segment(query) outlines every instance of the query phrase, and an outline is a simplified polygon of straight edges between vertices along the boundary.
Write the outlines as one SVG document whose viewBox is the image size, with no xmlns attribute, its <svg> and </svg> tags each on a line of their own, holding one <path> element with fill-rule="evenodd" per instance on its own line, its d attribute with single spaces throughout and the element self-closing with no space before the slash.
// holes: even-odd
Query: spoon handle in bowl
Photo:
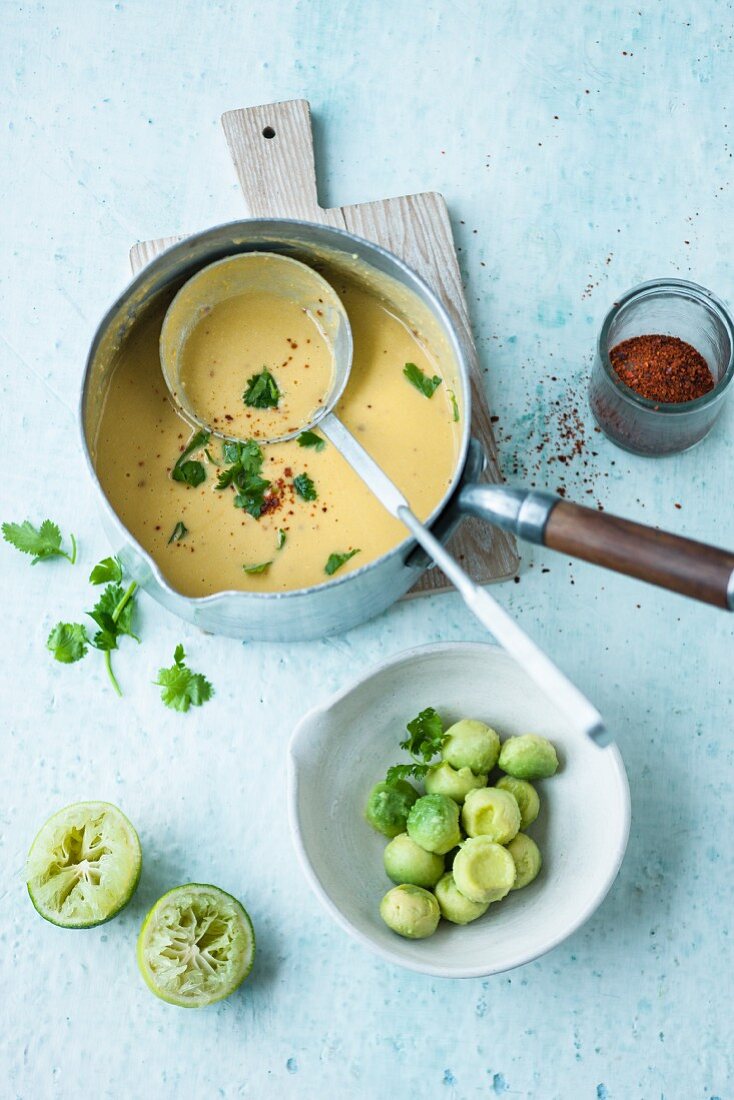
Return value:
<svg viewBox="0 0 734 1100">
<path fill-rule="evenodd" d="M 468 608 L 548 696 L 574 725 L 601 746 L 608 744 L 612 739 L 600 714 L 594 706 L 522 629 L 517 623 L 485 589 L 475 584 L 443 546 L 417 519 L 408 508 L 400 508 L 398 515 L 419 542 L 458 590 Z"/>
<path fill-rule="evenodd" d="M 486 590 L 475 584 L 452 556 L 411 511 L 402 493 L 335 415 L 331 413 L 320 422 L 320 428 L 386 509 L 405 524 L 418 542 L 455 586 L 474 615 L 564 713 L 573 724 L 600 745 L 606 745 L 611 739 L 598 711 Z"/>
</svg>

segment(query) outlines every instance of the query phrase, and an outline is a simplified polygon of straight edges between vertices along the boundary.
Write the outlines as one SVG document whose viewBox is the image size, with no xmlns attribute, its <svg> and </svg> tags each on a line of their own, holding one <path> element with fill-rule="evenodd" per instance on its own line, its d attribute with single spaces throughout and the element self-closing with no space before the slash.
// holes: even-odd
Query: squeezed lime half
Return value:
<svg viewBox="0 0 734 1100">
<path fill-rule="evenodd" d="M 187 884 L 173 889 L 160 898 L 150 910 L 141 928 L 137 948 L 138 963 L 144 980 L 154 994 L 168 1003 L 183 1007 L 205 1007 L 229 996 L 251 972 L 255 951 L 255 934 L 249 915 L 237 899 L 215 886 L 200 884 Z"/>
<path fill-rule="evenodd" d="M 87 928 L 103 923 L 117 914 L 130 900 L 138 884 L 142 865 L 142 852 L 137 834 L 131 823 L 116 806 L 105 802 L 81 802 L 65 807 L 47 820 L 32 843 L 26 866 L 26 881 L 32 904 L 43 918 L 56 925 L 66 928 Z"/>
</svg>

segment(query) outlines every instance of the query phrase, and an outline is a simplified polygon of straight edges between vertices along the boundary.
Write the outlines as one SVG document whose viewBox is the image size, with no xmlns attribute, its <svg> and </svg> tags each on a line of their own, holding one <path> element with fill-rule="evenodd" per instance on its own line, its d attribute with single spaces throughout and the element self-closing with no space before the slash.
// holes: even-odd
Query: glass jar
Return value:
<svg viewBox="0 0 734 1100">
<path fill-rule="evenodd" d="M 592 412 L 600 428 L 617 445 L 635 454 L 657 456 L 685 451 L 699 442 L 710 430 L 721 411 L 734 374 L 734 324 L 724 304 L 705 288 L 684 280 L 666 279 L 646 282 L 635 287 L 616 302 L 606 316 L 600 332 L 589 384 L 589 399 Z M 693 346 L 705 359 L 715 383 L 714 388 L 695 400 L 678 403 L 662 403 L 645 398 L 621 381 L 612 366 L 609 351 L 620 342 L 634 337 L 654 334 L 675 336 Z"/>
</svg>

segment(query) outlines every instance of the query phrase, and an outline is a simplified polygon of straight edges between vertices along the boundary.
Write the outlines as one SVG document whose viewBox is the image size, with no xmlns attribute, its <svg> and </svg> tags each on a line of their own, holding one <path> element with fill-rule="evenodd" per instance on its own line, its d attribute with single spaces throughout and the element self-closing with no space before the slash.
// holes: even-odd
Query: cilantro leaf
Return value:
<svg viewBox="0 0 734 1100">
<path fill-rule="evenodd" d="M 122 565 L 118 557 L 109 557 L 100 561 L 93 569 L 89 578 L 90 582 L 94 585 L 110 582 L 110 581 L 120 583 L 123 574 Z"/>
<path fill-rule="evenodd" d="M 420 780 L 424 778 L 429 769 L 429 764 L 422 764 L 412 763 L 392 766 L 387 771 L 385 782 L 389 785 L 393 785 L 402 780 L 406 780 L 413 778 Z"/>
<path fill-rule="evenodd" d="M 442 379 L 436 375 L 430 378 L 415 364 L 410 362 L 405 364 L 403 371 L 405 378 L 418 390 L 427 398 L 431 398 L 436 389 L 441 385 Z"/>
<path fill-rule="evenodd" d="M 192 672 L 185 663 L 185 651 L 180 643 L 175 649 L 173 666 L 160 669 L 155 684 L 162 688 L 161 697 L 165 705 L 181 712 L 187 712 L 191 705 L 200 706 L 213 696 L 213 686 L 202 674 Z"/>
<path fill-rule="evenodd" d="M 262 574 L 267 570 L 272 563 L 272 560 L 252 565 L 242 565 L 243 571 L 247 574 Z"/>
<path fill-rule="evenodd" d="M 204 448 L 210 439 L 210 433 L 204 430 L 199 430 L 191 438 L 176 462 L 172 470 L 171 476 L 173 480 L 185 483 L 193 487 L 200 485 L 206 478 L 206 473 L 203 464 L 196 460 L 188 460 L 191 454 Z"/>
<path fill-rule="evenodd" d="M 133 620 L 135 609 L 134 597 L 138 584 L 134 581 L 125 589 L 121 583 L 114 582 L 107 584 L 92 610 L 87 613 L 99 628 L 89 643 L 105 654 L 105 663 L 112 686 L 118 695 L 122 693 L 112 668 L 111 659 L 111 652 L 118 648 L 118 641 L 121 636 L 129 636 L 140 642 L 139 636 L 133 631 Z M 98 568 L 105 566 L 105 562 L 100 562 Z"/>
<path fill-rule="evenodd" d="M 318 495 L 313 481 L 305 472 L 296 476 L 293 480 L 293 485 L 296 491 L 301 498 L 306 501 L 311 501 L 316 500 Z"/>
<path fill-rule="evenodd" d="M 439 715 L 433 707 L 428 707 L 419 713 L 417 717 L 407 723 L 408 738 L 400 743 L 400 747 L 406 750 L 415 758 L 420 757 L 425 764 L 441 750 L 444 734 L 443 723 Z"/>
<path fill-rule="evenodd" d="M 119 635 L 128 635 L 139 641 L 138 636 L 132 631 L 132 623 L 135 606 L 131 599 L 127 597 L 127 593 L 121 584 L 111 583 L 105 589 L 89 615 L 102 631 L 107 631 L 115 637 Z M 116 648 L 115 644 L 109 648 Z"/>
<path fill-rule="evenodd" d="M 400 743 L 400 747 L 408 751 L 413 758 L 411 763 L 395 765 L 388 769 L 385 782 L 390 785 L 409 778 L 424 779 L 430 768 L 432 759 L 441 751 L 444 737 L 444 729 L 442 719 L 433 707 L 427 707 L 407 724 L 408 737 Z"/>
<path fill-rule="evenodd" d="M 87 652 L 89 639 L 84 625 L 76 623 L 66 623 L 58 622 L 50 633 L 46 643 L 47 647 L 53 654 L 55 659 L 60 662 L 70 664 L 82 659 Z"/>
<path fill-rule="evenodd" d="M 177 542 L 184 538 L 187 533 L 188 535 L 188 529 L 182 521 L 179 521 L 175 526 L 169 539 L 167 545 Z"/>
<path fill-rule="evenodd" d="M 243 443 L 225 442 L 223 449 L 224 460 L 229 464 L 219 475 L 215 488 L 221 491 L 231 486 L 237 491 L 234 500 L 235 507 L 242 508 L 256 519 L 261 515 L 264 506 L 265 494 L 271 483 L 260 476 L 264 456 L 256 441 L 251 440 Z"/>
<path fill-rule="evenodd" d="M 344 553 L 333 552 L 329 557 L 324 568 L 325 573 L 330 576 L 332 575 L 354 556 L 361 551 L 358 549 L 353 549 Z"/>
<path fill-rule="evenodd" d="M 326 440 L 311 430 L 306 430 L 297 437 L 297 442 L 299 446 L 307 448 L 313 448 L 317 453 L 323 451 L 326 445 Z"/>
<path fill-rule="evenodd" d="M 458 422 L 460 418 L 459 409 L 455 393 L 453 391 L 449 391 L 449 397 L 452 405 L 453 413 L 453 421 Z"/>
<path fill-rule="evenodd" d="M 61 548 L 61 535 L 59 527 L 48 519 L 42 522 L 39 528 L 35 528 L 28 519 L 20 523 L 6 522 L 2 524 L 2 531 L 5 541 L 23 553 L 33 555 L 32 565 L 47 558 L 58 556 L 64 557 L 73 565 L 76 560 L 76 541 L 74 535 L 70 535 L 72 549 L 70 554 Z"/>
<path fill-rule="evenodd" d="M 242 396 L 245 404 L 250 407 L 263 408 L 277 408 L 280 397 L 280 392 L 274 377 L 264 366 L 262 372 L 251 377 L 248 381 L 247 387 Z"/>
</svg>

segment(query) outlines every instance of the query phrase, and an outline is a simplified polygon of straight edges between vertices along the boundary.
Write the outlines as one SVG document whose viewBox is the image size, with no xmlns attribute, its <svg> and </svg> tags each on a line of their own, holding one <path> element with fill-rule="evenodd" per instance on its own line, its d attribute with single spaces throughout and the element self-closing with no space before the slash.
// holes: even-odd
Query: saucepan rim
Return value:
<svg viewBox="0 0 734 1100">
<path fill-rule="evenodd" d="M 326 246 L 330 241 L 359 246 L 369 254 L 380 256 L 396 268 L 391 277 L 402 275 L 409 290 L 421 292 L 427 306 L 442 326 L 456 360 L 463 389 L 463 413 L 460 445 L 451 481 L 442 497 L 426 521 L 428 527 L 442 514 L 452 496 L 466 464 L 471 428 L 471 384 L 466 345 L 446 307 L 425 279 L 393 252 L 375 243 L 339 228 L 301 219 L 281 218 L 249 218 L 219 224 L 185 238 L 161 252 L 133 278 L 104 314 L 96 330 L 87 355 L 78 409 L 78 422 L 82 439 L 82 449 L 89 473 L 103 501 L 103 505 L 116 524 L 120 526 L 158 585 L 174 598 L 184 600 L 197 608 L 205 608 L 229 598 L 266 601 L 289 599 L 340 586 L 354 580 L 398 554 L 405 553 L 415 540 L 410 534 L 383 555 L 344 575 L 319 584 L 280 592 L 258 592 L 236 589 L 223 589 L 205 596 L 187 596 L 171 585 L 155 560 L 142 546 L 114 509 L 101 483 L 90 454 L 85 427 L 85 411 L 93 366 L 101 342 L 120 311 L 139 289 L 179 256 L 183 256 L 197 244 L 226 235 L 232 238 L 255 228 L 292 229 L 291 237 L 273 243 L 298 245 L 297 231 L 307 228 L 310 232 L 317 231 Z"/>
</svg>

